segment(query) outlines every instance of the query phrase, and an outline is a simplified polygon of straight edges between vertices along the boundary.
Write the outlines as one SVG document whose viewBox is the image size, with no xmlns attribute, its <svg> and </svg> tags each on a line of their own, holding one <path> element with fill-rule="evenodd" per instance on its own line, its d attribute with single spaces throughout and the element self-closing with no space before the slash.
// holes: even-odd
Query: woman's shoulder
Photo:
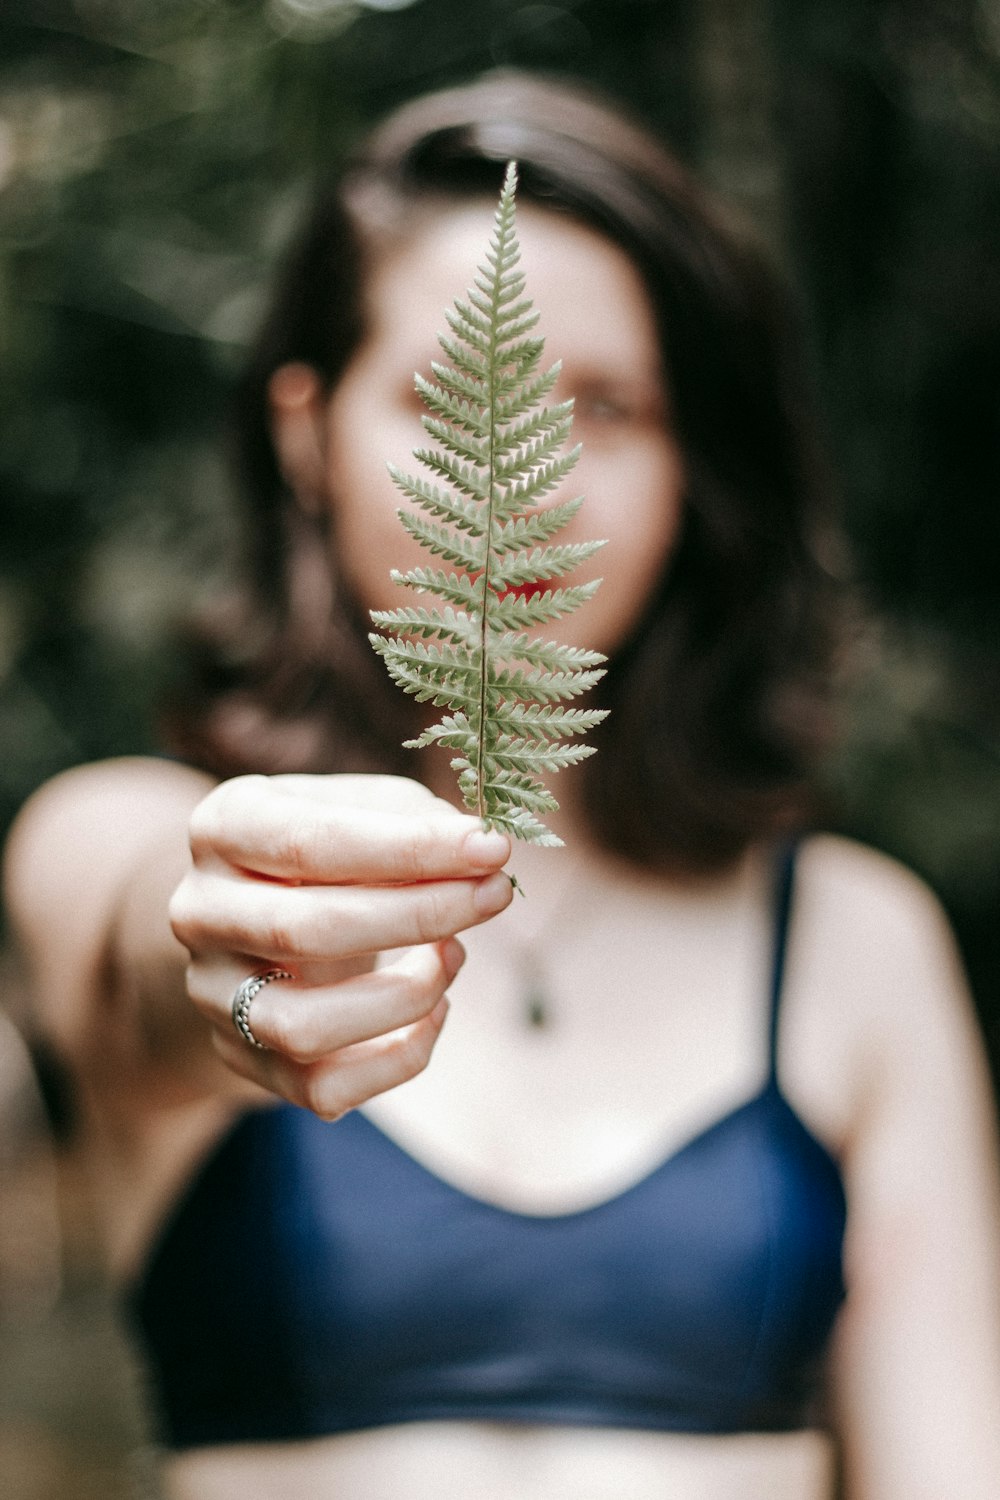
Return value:
<svg viewBox="0 0 1000 1500">
<path fill-rule="evenodd" d="M 213 782 L 204 772 L 166 757 L 137 756 L 118 757 L 74 766 L 50 778 L 28 797 L 14 821 L 7 847 L 7 859 L 38 837 L 44 837 L 51 825 L 82 824 L 109 827 L 139 806 L 150 808 L 169 799 L 175 803 L 181 797 L 203 796 Z"/>
<path fill-rule="evenodd" d="M 947 1098 L 984 1096 L 981 1042 L 957 946 L 939 900 L 924 881 L 898 860 L 847 838 L 823 834 L 804 840 L 799 853 L 782 1026 L 781 1074 L 787 1092 L 801 1112 L 836 1149 L 869 1137 L 872 1121 L 893 1118 L 908 1121 L 933 1107 L 947 1109 L 941 1090 L 943 1079 L 951 1079 Z"/>
<path fill-rule="evenodd" d="M 127 757 L 79 766 L 58 775 L 31 795 L 13 824 L 4 853 L 3 896 L 12 936 L 28 970 L 31 992 L 46 1013 L 38 1018 L 56 1039 L 72 1046 L 79 1021 L 87 1006 L 102 959 L 113 908 L 130 876 L 161 849 L 185 849 L 189 814 L 215 783 L 204 773 L 164 758 Z"/>
<path fill-rule="evenodd" d="M 939 899 L 921 877 L 891 856 L 844 837 L 823 834 L 804 842 L 799 860 L 796 917 L 802 928 L 801 969 L 808 972 L 811 988 L 821 990 L 845 1023 L 855 1022 L 855 1033 L 885 1056 L 904 1054 L 969 1025 L 971 1010 L 963 968 L 950 924 Z"/>
<path fill-rule="evenodd" d="M 949 929 L 940 901 L 924 880 L 896 858 L 854 840 L 835 834 L 816 834 L 803 843 L 797 859 L 797 886 L 801 903 L 808 908 L 812 920 L 822 922 L 826 932 L 873 942 L 874 950 L 867 957 L 888 959 L 898 952 L 909 952 L 914 942 L 922 945 L 948 939 Z"/>
<path fill-rule="evenodd" d="M 4 853 L 4 898 L 15 929 L 55 915 L 49 904 L 56 901 L 60 920 L 68 914 L 60 898 L 85 909 L 109 887 L 147 844 L 186 824 L 192 810 L 215 784 L 205 773 L 171 760 L 151 757 L 124 757 L 73 767 L 42 785 L 27 801 L 13 823 Z"/>
</svg>

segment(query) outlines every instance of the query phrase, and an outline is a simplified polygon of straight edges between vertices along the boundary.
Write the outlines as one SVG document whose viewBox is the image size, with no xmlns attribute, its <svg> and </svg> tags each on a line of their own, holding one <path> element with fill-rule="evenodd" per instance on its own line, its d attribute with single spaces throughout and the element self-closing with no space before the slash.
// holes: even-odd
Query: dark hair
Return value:
<svg viewBox="0 0 1000 1500">
<path fill-rule="evenodd" d="M 412 729 L 414 705 L 393 686 L 367 643 L 367 619 L 343 583 L 323 521 L 306 517 L 282 484 L 268 430 L 267 381 L 287 361 L 306 361 L 332 389 L 364 334 L 363 273 L 372 242 L 405 222 L 426 199 L 496 195 L 506 161 L 519 161 L 519 196 L 593 226 L 628 252 L 643 276 L 653 306 L 675 427 L 687 468 L 681 540 L 636 629 L 612 661 L 595 699 L 612 712 L 593 739 L 601 751 L 581 768 L 583 807 L 601 844 L 643 865 L 690 872 L 722 866 L 755 839 L 801 822 L 809 805 L 810 774 L 824 733 L 831 591 L 815 550 L 823 497 L 804 379 L 783 298 L 759 250 L 724 224 L 679 164 L 650 135 L 614 107 L 567 83 L 503 71 L 406 105 L 375 130 L 336 182 L 320 195 L 288 258 L 237 399 L 239 466 L 251 538 L 245 590 L 231 619 L 203 650 L 199 691 L 173 717 L 172 746 L 217 773 L 370 769 L 420 775 L 420 763 L 398 746 Z"/>
</svg>

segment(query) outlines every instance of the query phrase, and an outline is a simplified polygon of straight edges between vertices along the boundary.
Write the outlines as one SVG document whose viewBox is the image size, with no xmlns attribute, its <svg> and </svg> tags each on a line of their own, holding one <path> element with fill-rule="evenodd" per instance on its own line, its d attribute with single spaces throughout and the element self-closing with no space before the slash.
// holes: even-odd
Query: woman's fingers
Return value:
<svg viewBox="0 0 1000 1500">
<path fill-rule="evenodd" d="M 234 1073 L 330 1119 L 412 1076 L 426 1064 L 445 1017 L 445 991 L 464 955 L 453 934 L 490 918 L 511 902 L 512 884 L 501 868 L 511 849 L 506 835 L 484 833 L 479 820 L 465 816 L 404 778 L 370 777 L 249 776 L 222 784 L 198 805 L 190 825 L 193 864 L 171 898 L 170 917 L 174 933 L 191 954 L 188 993 L 212 1025 L 215 1046 Z M 287 970 L 292 977 L 264 985 L 251 1001 L 248 1025 L 265 1050 L 251 1046 L 232 1024 L 231 1007 L 237 986 L 251 974 L 268 969 Z M 373 969 L 375 954 L 396 953 L 390 965 Z"/>
<path fill-rule="evenodd" d="M 484 831 L 478 819 L 463 815 L 401 777 L 250 777 L 224 782 L 201 803 L 191 821 L 191 846 L 196 865 L 221 861 L 231 867 L 279 881 L 313 884 L 387 884 L 442 880 L 481 875 L 499 869 L 509 855 L 510 842 L 504 834 Z"/>
<path fill-rule="evenodd" d="M 295 979 L 276 981 L 261 988 L 252 1001 L 250 1022 L 254 1036 L 269 1049 L 300 1065 L 312 1064 L 338 1051 L 416 1024 L 435 1008 L 464 961 L 464 950 L 454 938 L 441 944 L 411 948 L 380 969 L 332 984 L 304 985 Z M 232 996 L 248 972 L 231 965 L 191 964 L 187 984 L 192 998 L 209 1022 L 236 1038 L 231 1017 Z"/>
<path fill-rule="evenodd" d="M 280 1052 L 254 1050 L 234 1032 L 214 1031 L 215 1045 L 222 1058 L 234 1073 L 314 1112 L 323 1119 L 334 1120 L 378 1094 L 405 1082 L 419 1074 L 427 1065 L 447 1014 L 448 1002 L 443 996 L 428 1014 L 410 1026 L 337 1051 L 311 1065 L 298 1064 Z"/>
<path fill-rule="evenodd" d="M 171 919 L 175 935 L 196 957 L 203 953 L 253 954 L 268 964 L 295 969 L 297 963 L 337 959 L 442 940 L 503 910 L 512 899 L 511 881 L 501 872 L 475 880 L 450 880 L 403 886 L 289 886 L 241 877 L 191 876 L 178 888 L 171 903 Z"/>
</svg>

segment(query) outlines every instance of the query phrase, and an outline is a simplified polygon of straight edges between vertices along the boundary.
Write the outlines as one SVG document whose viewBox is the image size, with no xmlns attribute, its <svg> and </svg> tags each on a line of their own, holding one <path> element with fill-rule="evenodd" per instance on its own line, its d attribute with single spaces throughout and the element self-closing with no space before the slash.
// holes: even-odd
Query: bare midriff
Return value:
<svg viewBox="0 0 1000 1500">
<path fill-rule="evenodd" d="M 731 1500 L 832 1500 L 834 1459 L 829 1438 L 818 1432 L 709 1436 L 569 1427 L 437 1422 L 409 1424 L 298 1443 L 202 1449 L 170 1457 L 166 1469 L 166 1494 L 174 1500 L 288 1500 L 401 1500 L 569 1500 Z"/>
</svg>

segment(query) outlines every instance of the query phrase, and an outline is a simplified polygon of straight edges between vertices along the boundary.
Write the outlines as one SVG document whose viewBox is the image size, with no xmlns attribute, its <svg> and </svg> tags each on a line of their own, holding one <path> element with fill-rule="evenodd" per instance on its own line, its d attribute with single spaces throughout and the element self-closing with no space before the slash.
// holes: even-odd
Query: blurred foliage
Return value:
<svg viewBox="0 0 1000 1500">
<path fill-rule="evenodd" d="M 1000 976 L 995 931 L 1000 910 L 1000 636 L 994 575 L 1000 550 L 1000 0 L 642 0 L 564 0 L 560 4 L 441 0 L 4 0 L 0 35 L 0 825 L 43 778 L 73 761 L 151 747 L 151 708 L 172 667 L 164 645 L 171 622 L 221 579 L 232 522 L 221 444 L 227 394 L 276 252 L 315 169 L 337 159 L 364 124 L 407 95 L 506 62 L 575 74 L 616 92 L 761 227 L 801 294 L 856 567 L 872 609 L 859 633 L 845 747 L 830 771 L 831 822 L 901 856 L 931 879 L 955 918 L 996 1054 L 1000 1058 Z"/>
</svg>

